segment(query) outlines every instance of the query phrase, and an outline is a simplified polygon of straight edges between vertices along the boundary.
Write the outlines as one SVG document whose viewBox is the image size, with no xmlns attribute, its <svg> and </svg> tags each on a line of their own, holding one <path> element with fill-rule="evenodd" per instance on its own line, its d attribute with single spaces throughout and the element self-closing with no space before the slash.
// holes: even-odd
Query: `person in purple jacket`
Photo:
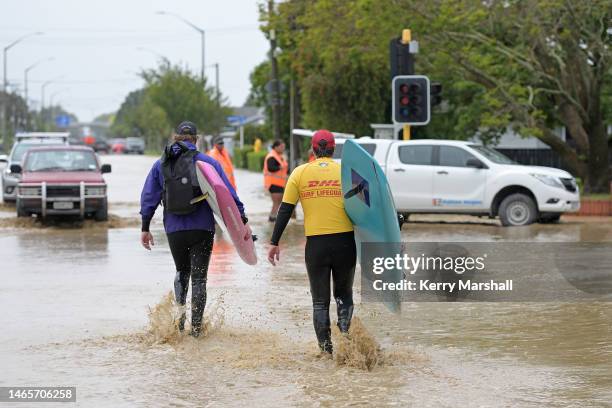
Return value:
<svg viewBox="0 0 612 408">
<path fill-rule="evenodd" d="M 201 161 L 211 164 L 216 170 L 232 195 L 239 210 L 244 224 L 248 222 L 243 205 L 219 163 L 214 159 L 197 151 L 195 144 L 197 140 L 197 130 L 194 123 L 186 121 L 178 125 L 173 136 L 173 142 L 166 147 L 161 158 L 154 163 L 146 179 L 141 195 L 141 211 L 142 221 L 141 244 L 149 251 L 154 243 L 153 237 L 149 229 L 151 220 L 159 204 L 163 202 L 164 209 L 163 216 L 164 227 L 176 269 L 174 284 L 176 302 L 182 309 L 178 324 L 179 330 L 184 330 L 186 316 L 185 308 L 190 276 L 192 285 L 192 312 L 191 335 L 197 337 L 201 334 L 202 319 L 206 301 L 206 285 L 208 268 L 214 241 L 215 222 L 211 208 L 200 190 L 195 173 L 195 161 Z M 247 225 L 245 239 L 251 238 L 251 230 Z"/>
</svg>

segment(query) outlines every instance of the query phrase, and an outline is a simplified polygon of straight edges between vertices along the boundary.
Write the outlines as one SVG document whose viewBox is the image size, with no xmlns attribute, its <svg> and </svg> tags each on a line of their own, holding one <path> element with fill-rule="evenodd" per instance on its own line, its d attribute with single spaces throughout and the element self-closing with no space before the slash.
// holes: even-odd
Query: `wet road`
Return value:
<svg viewBox="0 0 612 408">
<path fill-rule="evenodd" d="M 260 264 L 255 268 L 242 264 L 222 235 L 218 236 L 209 275 L 209 301 L 206 314 L 211 327 L 205 339 L 170 336 L 168 344 L 160 344 L 147 332 L 149 308 L 161 303 L 152 316 L 162 322 L 169 305 L 163 301 L 173 282 L 173 265 L 158 214 L 152 228 L 157 244 L 151 253 L 139 247 L 138 200 L 143 179 L 154 159 L 147 157 L 104 156 L 102 162 L 113 164 L 113 173 L 108 174 L 110 211 L 115 216 L 109 225 L 88 222 L 78 228 L 68 225 L 43 226 L 35 222 L 15 222 L 10 208 L 0 206 L 0 320 L 1 386 L 69 385 L 77 387 L 77 406 L 130 406 L 380 406 L 607 406 L 612 399 L 612 306 L 600 303 L 483 303 L 405 303 L 401 317 L 389 314 L 381 305 L 360 302 L 359 287 L 356 283 L 356 313 L 384 349 L 384 361 L 371 371 L 342 366 L 318 356 L 311 324 L 310 299 L 303 264 L 303 231 L 300 219 L 290 224 L 285 235 L 281 267 L 273 268 L 262 261 L 271 226 L 266 222 L 269 202 L 261 187 L 261 176 L 240 171 L 237 175 L 240 196 L 245 203 L 254 232 L 262 238 L 258 245 Z M 476 218 L 420 216 L 403 228 L 403 239 L 413 241 L 553 241 L 612 241 L 612 223 L 608 220 L 564 219 L 561 225 L 538 225 L 522 228 L 500 228 L 497 222 Z"/>
</svg>

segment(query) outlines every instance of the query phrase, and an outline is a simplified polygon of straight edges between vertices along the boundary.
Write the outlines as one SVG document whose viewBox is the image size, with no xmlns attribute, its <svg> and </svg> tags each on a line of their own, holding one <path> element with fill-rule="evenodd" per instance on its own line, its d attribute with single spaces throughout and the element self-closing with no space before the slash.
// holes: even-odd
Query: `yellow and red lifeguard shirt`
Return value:
<svg viewBox="0 0 612 408">
<path fill-rule="evenodd" d="M 304 212 L 305 236 L 332 234 L 353 231 L 353 226 L 345 211 L 341 185 L 341 166 L 330 158 L 319 158 L 311 162 L 301 165 L 292 172 L 287 182 L 282 201 L 294 205 L 300 200 Z"/>
</svg>

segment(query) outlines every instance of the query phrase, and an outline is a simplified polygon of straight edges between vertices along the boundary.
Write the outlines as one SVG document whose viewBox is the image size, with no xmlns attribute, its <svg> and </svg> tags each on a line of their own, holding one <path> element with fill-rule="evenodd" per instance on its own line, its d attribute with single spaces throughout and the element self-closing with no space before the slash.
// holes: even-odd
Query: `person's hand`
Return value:
<svg viewBox="0 0 612 408">
<path fill-rule="evenodd" d="M 141 243 L 144 248 L 148 250 L 151 250 L 151 246 L 154 246 L 154 240 L 152 234 L 149 232 L 142 232 L 141 235 Z"/>
<path fill-rule="evenodd" d="M 279 246 L 275 245 L 271 245 L 268 254 L 268 261 L 274 266 L 276 266 L 276 261 L 277 263 L 280 259 L 280 250 Z"/>
<path fill-rule="evenodd" d="M 248 241 L 248 240 L 252 239 L 252 231 L 249 225 L 247 224 L 245 224 L 245 232 L 243 238 L 244 241 Z"/>
</svg>

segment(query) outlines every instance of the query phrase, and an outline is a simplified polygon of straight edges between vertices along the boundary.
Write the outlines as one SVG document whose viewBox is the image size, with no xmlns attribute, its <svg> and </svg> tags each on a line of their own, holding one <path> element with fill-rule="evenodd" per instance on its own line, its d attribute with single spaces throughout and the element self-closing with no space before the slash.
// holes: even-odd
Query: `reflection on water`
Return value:
<svg viewBox="0 0 612 408">
<path fill-rule="evenodd" d="M 401 315 L 392 315 L 381 305 L 360 302 L 359 282 L 355 282 L 356 313 L 385 356 L 384 363 L 367 370 L 344 366 L 319 355 L 312 327 L 311 303 L 303 260 L 305 239 L 300 221 L 290 223 L 283 239 L 280 266 L 273 268 L 266 263 L 266 244 L 273 228 L 266 220 L 269 203 L 260 186 L 261 176 L 238 172 L 239 191 L 247 203 L 254 233 L 260 237 L 257 246 L 260 263 L 254 268 L 240 262 L 225 235 L 217 234 L 209 275 L 208 323 L 214 322 L 215 305 L 223 304 L 223 321 L 202 340 L 184 336 L 177 342 L 150 341 L 147 333 L 148 313 L 172 287 L 173 265 L 159 219 L 154 225 L 156 244 L 151 253 L 140 248 L 138 228 L 131 225 L 116 229 L 0 228 L 0 315 L 1 385 L 76 385 L 79 403 L 86 406 L 365 406 L 604 406 L 612 400 L 612 312 L 609 304 L 599 303 L 406 303 Z M 461 218 L 442 225 L 416 216 L 417 221 L 406 224 L 401 236 L 408 241 L 515 241 L 612 241 L 612 222 L 588 223 L 568 219 L 557 225 L 538 225 L 522 228 L 503 228 L 489 222 L 477 223 Z M 122 217 L 137 218 L 133 184 L 126 185 L 113 192 L 115 207 Z M 145 158 L 134 158 L 136 165 L 119 163 L 127 171 L 146 171 Z M 128 180 L 141 179 L 133 175 Z"/>
</svg>

